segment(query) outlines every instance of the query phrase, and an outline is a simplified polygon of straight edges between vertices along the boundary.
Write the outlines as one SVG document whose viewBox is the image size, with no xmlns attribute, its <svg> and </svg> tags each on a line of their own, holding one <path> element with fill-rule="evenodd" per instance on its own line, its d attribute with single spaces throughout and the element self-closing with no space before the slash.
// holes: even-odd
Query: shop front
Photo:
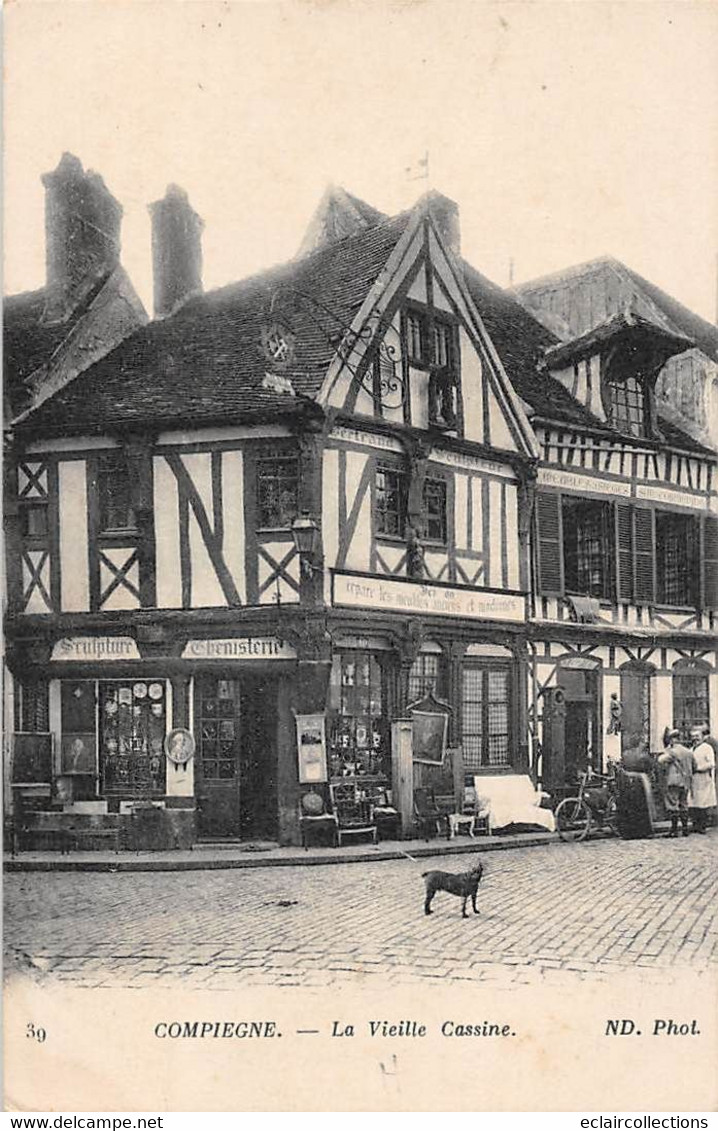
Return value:
<svg viewBox="0 0 718 1131">
<path fill-rule="evenodd" d="M 90 848 L 109 830 L 119 829 L 118 842 L 124 847 L 147 848 L 189 847 L 197 840 L 277 840 L 280 834 L 280 783 L 288 780 L 278 767 L 280 743 L 286 757 L 287 714 L 297 673 L 296 651 L 276 636 L 234 636 L 180 640 L 151 658 L 132 636 L 97 636 L 63 638 L 45 646 L 46 660 L 38 661 L 38 648 L 15 648 L 14 698 L 15 712 L 11 765 L 12 808 L 24 815 L 28 846 L 33 846 L 32 828 L 41 826 L 57 833 L 70 826 Z M 61 841 L 57 836 L 40 838 L 37 847 Z M 53 817 L 31 818 L 36 811 Z"/>
</svg>

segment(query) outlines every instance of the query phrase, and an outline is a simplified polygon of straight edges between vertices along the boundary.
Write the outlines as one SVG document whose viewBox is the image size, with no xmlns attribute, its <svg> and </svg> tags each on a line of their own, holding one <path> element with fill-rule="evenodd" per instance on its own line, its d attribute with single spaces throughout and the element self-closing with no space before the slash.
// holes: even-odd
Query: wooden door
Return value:
<svg viewBox="0 0 718 1131">
<path fill-rule="evenodd" d="M 241 832 L 240 815 L 240 760 L 241 742 L 240 687 L 238 681 L 203 675 L 196 680 L 194 712 L 197 749 L 196 766 L 197 779 L 196 784 L 199 832 L 200 837 L 207 839 L 222 838 L 238 838 Z"/>
<path fill-rule="evenodd" d="M 275 840 L 278 832 L 277 761 L 276 733 L 277 721 L 277 685 L 274 679 L 267 677 L 243 677 L 242 727 L 240 772 L 240 817 L 242 837 Z"/>
</svg>

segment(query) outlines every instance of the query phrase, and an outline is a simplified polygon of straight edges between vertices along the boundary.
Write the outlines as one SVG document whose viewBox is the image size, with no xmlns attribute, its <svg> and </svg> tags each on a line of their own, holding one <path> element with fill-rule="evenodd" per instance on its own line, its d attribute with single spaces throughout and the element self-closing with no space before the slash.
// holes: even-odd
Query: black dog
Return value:
<svg viewBox="0 0 718 1131">
<path fill-rule="evenodd" d="M 483 865 L 479 862 L 471 871 L 459 874 L 449 873 L 442 871 L 430 871 L 422 874 L 426 884 L 426 894 L 424 909 L 426 915 L 431 914 L 431 902 L 437 891 L 444 891 L 462 897 L 462 916 L 467 918 L 466 906 L 468 898 L 471 896 L 473 911 L 478 914 L 478 909 L 476 904 L 477 896 L 477 890 L 483 874 Z"/>
</svg>

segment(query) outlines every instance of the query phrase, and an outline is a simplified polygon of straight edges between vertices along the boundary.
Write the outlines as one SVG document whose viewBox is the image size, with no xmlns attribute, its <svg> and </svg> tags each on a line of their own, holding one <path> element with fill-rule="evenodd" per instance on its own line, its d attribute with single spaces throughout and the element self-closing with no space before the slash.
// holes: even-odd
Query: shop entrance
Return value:
<svg viewBox="0 0 718 1131">
<path fill-rule="evenodd" d="M 575 785 L 579 775 L 590 767 L 600 772 L 602 765 L 602 747 L 600 709 L 600 670 L 592 661 L 579 657 L 572 657 L 560 664 L 556 677 L 556 686 L 545 692 L 542 781 L 545 788 L 559 792 Z"/>
<path fill-rule="evenodd" d="M 276 681 L 254 676 L 226 679 L 204 674 L 196 678 L 194 713 L 197 748 L 196 773 L 199 836 L 204 839 L 277 838 L 276 744 L 275 740 L 276 714 L 269 709 L 276 700 Z"/>
</svg>

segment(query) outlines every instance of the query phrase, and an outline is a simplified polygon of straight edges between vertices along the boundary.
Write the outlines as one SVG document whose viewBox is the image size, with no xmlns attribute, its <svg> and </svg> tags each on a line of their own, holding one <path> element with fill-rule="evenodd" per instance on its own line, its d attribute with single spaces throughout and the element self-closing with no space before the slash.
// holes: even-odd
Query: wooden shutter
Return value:
<svg viewBox="0 0 718 1131">
<path fill-rule="evenodd" d="M 561 593 L 563 588 L 563 566 L 561 510 L 561 495 L 537 493 L 536 502 L 539 590 L 543 593 Z"/>
<path fill-rule="evenodd" d="M 636 508 L 634 512 L 634 576 L 635 580 L 634 595 L 635 604 L 652 604 L 655 599 L 655 586 L 654 582 L 655 566 L 654 511 L 650 509 Z"/>
<path fill-rule="evenodd" d="M 703 562 L 702 569 L 703 575 L 702 598 L 702 606 L 709 608 L 718 608 L 718 518 L 705 516 L 703 520 L 702 555 Z"/>
<path fill-rule="evenodd" d="M 615 505 L 615 533 L 617 572 L 616 591 L 618 601 L 631 602 L 633 595 L 632 509 L 629 504 L 619 504 Z"/>
</svg>

